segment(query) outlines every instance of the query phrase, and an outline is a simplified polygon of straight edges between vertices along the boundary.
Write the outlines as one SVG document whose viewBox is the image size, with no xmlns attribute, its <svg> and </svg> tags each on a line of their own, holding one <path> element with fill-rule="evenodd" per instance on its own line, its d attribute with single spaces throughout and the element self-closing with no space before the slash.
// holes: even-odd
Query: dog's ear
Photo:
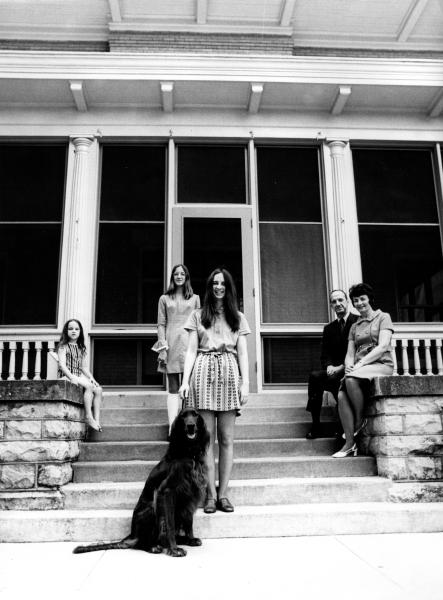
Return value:
<svg viewBox="0 0 443 600">
<path fill-rule="evenodd" d="M 203 447 L 204 451 L 209 444 L 210 436 L 205 422 L 202 416 L 198 412 L 197 422 L 198 434 L 199 438 L 201 441 L 202 449 Z"/>
</svg>

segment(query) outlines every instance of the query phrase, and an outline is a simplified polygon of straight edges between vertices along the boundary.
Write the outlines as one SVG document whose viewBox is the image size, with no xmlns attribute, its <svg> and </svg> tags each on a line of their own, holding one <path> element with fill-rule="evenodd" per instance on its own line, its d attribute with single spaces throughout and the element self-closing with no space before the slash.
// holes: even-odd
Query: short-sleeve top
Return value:
<svg viewBox="0 0 443 600">
<path fill-rule="evenodd" d="M 199 343 L 198 352 L 206 353 L 209 352 L 230 352 L 237 355 L 236 345 L 240 335 L 246 335 L 251 332 L 247 321 L 243 313 L 239 312 L 240 322 L 238 331 L 232 331 L 228 324 L 222 310 L 217 315 L 215 321 L 209 329 L 205 329 L 201 322 L 201 308 L 193 311 L 184 326 L 189 331 L 197 331 Z"/>
<path fill-rule="evenodd" d="M 366 355 L 372 348 L 378 344 L 380 331 L 383 329 L 394 331 L 392 321 L 390 315 L 377 309 L 370 318 L 364 317 L 360 317 L 350 328 L 348 340 L 355 342 L 356 353 L 355 358 L 358 360 Z M 389 366 L 393 366 L 392 352 L 388 349 L 377 361 Z"/>
</svg>

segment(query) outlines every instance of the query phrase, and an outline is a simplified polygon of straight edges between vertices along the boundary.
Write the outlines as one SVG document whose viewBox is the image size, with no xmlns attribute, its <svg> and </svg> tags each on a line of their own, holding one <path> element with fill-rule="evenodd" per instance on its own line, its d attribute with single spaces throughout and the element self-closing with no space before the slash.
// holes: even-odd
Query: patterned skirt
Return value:
<svg viewBox="0 0 443 600">
<path fill-rule="evenodd" d="M 237 410 L 241 408 L 239 389 L 239 370 L 236 356 L 229 352 L 209 352 L 207 353 L 198 353 L 190 381 L 189 397 L 185 402 L 186 407 L 193 407 L 201 410 L 220 411 Z"/>
</svg>

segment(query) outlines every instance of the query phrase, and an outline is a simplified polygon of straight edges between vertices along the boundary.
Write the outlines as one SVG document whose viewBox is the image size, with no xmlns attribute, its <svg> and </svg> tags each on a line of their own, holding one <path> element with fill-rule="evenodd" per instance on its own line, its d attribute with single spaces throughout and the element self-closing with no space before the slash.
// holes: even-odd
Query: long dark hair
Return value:
<svg viewBox="0 0 443 600">
<path fill-rule="evenodd" d="M 185 299 L 190 299 L 193 295 L 193 290 L 191 284 L 190 278 L 190 274 L 188 268 L 183 264 L 177 264 L 172 268 L 169 285 L 165 293 L 166 295 L 173 296 L 175 295 L 177 287 L 174 281 L 174 275 L 176 270 L 180 267 L 182 268 L 185 274 L 185 280 L 183 293 Z"/>
<path fill-rule="evenodd" d="M 78 339 L 77 344 L 81 352 L 84 353 L 86 350 L 83 327 L 80 321 L 74 318 L 69 320 L 64 324 L 59 342 L 59 346 L 67 345 L 69 342 L 68 331 L 68 327 L 70 322 L 75 322 L 78 324 L 80 331 Z"/>
<path fill-rule="evenodd" d="M 213 290 L 213 283 L 214 279 L 217 274 L 223 274 L 225 285 L 225 295 L 223 301 L 225 316 L 227 322 L 232 331 L 238 331 L 240 323 L 240 318 L 238 310 L 237 295 L 234 281 L 230 273 L 225 268 L 216 268 L 210 275 L 207 280 L 204 300 L 201 315 L 201 323 L 207 330 L 213 323 L 217 314 L 216 307 L 216 302 Z"/>
</svg>

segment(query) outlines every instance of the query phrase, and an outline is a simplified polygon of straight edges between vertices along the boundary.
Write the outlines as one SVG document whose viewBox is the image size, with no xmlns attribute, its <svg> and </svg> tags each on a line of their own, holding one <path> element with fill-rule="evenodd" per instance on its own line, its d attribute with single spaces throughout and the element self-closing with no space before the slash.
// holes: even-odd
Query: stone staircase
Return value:
<svg viewBox="0 0 443 600">
<path fill-rule="evenodd" d="M 236 426 L 235 459 L 229 495 L 236 509 L 233 514 L 218 513 L 207 516 L 199 509 L 195 521 L 196 534 L 204 538 L 350 534 L 392 532 L 434 531 L 443 529 L 443 503 L 392 503 L 391 482 L 376 475 L 376 466 L 373 457 L 361 456 L 335 460 L 330 456 L 337 448 L 337 442 L 332 435 L 334 428 L 332 408 L 323 408 L 324 429 L 332 436 L 313 440 L 304 439 L 311 422 L 305 410 L 306 392 L 302 392 L 252 395 Z M 63 487 L 64 510 L 32 511 L 4 511 L 0 516 L 1 541 L 88 541 L 120 539 L 128 533 L 132 512 L 148 473 L 166 451 L 167 420 L 164 393 L 107 393 L 102 415 L 103 433 L 92 432 L 87 442 L 83 444 L 78 462 L 74 466 L 74 482 Z"/>
</svg>

